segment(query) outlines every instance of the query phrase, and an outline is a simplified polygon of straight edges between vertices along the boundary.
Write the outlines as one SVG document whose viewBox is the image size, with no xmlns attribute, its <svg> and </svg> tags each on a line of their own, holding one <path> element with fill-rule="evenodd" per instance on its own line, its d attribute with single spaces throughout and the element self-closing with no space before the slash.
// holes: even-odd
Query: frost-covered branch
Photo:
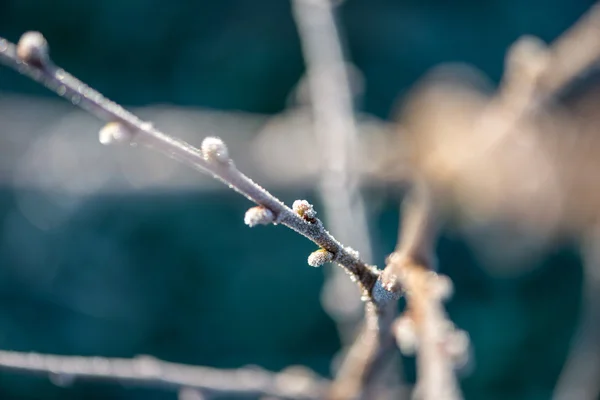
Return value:
<svg viewBox="0 0 600 400">
<path fill-rule="evenodd" d="M 143 387 L 158 387 L 178 389 L 185 388 L 195 389 L 214 398 L 225 396 L 229 397 L 234 395 L 240 397 L 271 396 L 275 398 L 308 400 L 321 398 L 328 385 L 326 380 L 317 377 L 304 368 L 289 368 L 279 373 L 274 373 L 255 367 L 248 367 L 229 370 L 179 364 L 159 360 L 149 356 L 142 356 L 131 359 L 94 357 L 65 356 L 7 351 L 0 351 L 0 370 L 24 372 L 51 376 L 52 380 L 64 385 L 79 380 L 97 380 L 108 381 Z"/>
<path fill-rule="evenodd" d="M 109 100 L 62 69 L 53 64 L 49 56 L 48 44 L 43 36 L 35 31 L 24 34 L 16 46 L 5 39 L 0 37 L 0 61 L 24 75 L 44 85 L 58 94 L 107 123 L 100 133 L 100 141 L 105 144 L 120 142 L 147 146 L 197 169 L 208 173 L 228 186 L 270 212 L 269 217 L 256 219 L 256 209 L 251 209 L 245 220 L 251 224 L 272 222 L 280 223 L 307 237 L 331 255 L 331 260 L 343 267 L 360 284 L 366 298 L 371 298 L 371 293 L 379 275 L 376 267 L 369 265 L 359 258 L 357 252 L 344 246 L 326 231 L 319 219 L 301 215 L 288 207 L 237 169 L 229 155 L 226 145 L 218 138 L 205 138 L 200 150 L 183 141 L 169 136 L 155 128 L 151 123 L 143 121 L 119 105 Z"/>
</svg>

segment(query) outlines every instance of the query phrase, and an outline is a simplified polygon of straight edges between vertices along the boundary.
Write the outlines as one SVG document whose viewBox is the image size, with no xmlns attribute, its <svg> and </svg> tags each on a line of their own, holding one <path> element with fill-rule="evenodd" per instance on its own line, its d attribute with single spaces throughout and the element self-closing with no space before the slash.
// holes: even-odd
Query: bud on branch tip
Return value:
<svg viewBox="0 0 600 400">
<path fill-rule="evenodd" d="M 22 61 L 39 67 L 45 65 L 49 60 L 49 47 L 47 42 L 43 35 L 39 32 L 31 31 L 22 35 L 17 45 L 17 55 Z"/>
</svg>

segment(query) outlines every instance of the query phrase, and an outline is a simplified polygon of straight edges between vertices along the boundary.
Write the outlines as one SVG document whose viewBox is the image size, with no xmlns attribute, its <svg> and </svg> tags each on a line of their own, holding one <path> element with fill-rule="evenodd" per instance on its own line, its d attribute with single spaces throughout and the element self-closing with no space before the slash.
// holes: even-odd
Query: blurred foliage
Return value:
<svg viewBox="0 0 600 400">
<path fill-rule="evenodd" d="M 325 375 L 339 346 L 334 325 L 319 305 L 319 293 L 324 274 L 305 265 L 313 244 L 282 227 L 245 228 L 242 216 L 249 203 L 234 193 L 143 193 L 133 196 L 96 196 L 86 201 L 64 224 L 52 230 L 40 230 L 22 216 L 15 201 L 16 188 L 4 187 L 0 192 L 0 223 L 3 228 L 0 246 L 0 348 L 27 351 L 128 357 L 143 353 L 174 361 L 222 367 L 256 364 L 276 370 L 291 364 L 305 364 Z M 0 34 L 14 41 L 25 30 L 41 30 L 50 42 L 54 60 L 90 84 L 124 105 L 170 104 L 265 113 L 281 112 L 303 69 L 298 39 L 287 0 L 244 1 L 134 0 L 74 1 L 0 0 Z M 580 257 L 571 245 L 555 249 L 525 273 L 503 278 L 488 276 L 461 237 L 447 230 L 438 243 L 442 271 L 453 278 L 457 292 L 448 309 L 453 320 L 472 335 L 476 364 L 463 383 L 466 399 L 548 399 L 563 362 L 578 318 L 582 273 Z M 366 86 L 361 109 L 384 118 L 392 114 L 397 99 L 429 68 L 446 60 L 473 63 L 497 80 L 501 74 L 505 48 L 524 32 L 551 40 L 568 27 L 591 5 L 592 1 L 542 0 L 447 1 L 347 0 L 339 14 L 352 60 L 364 74 Z M 4 373 L 0 375 L 0 399 L 174 399 L 173 393 L 78 382 L 66 389 L 44 379 Z M 388 198 L 382 211 L 372 215 L 378 265 L 394 245 L 398 225 L 397 199 Z M 0 91 L 52 97 L 49 92 L 5 69 L 0 69 Z M 282 193 L 286 202 L 311 193 Z M 415 375 L 410 360 L 406 360 L 409 375 Z"/>
</svg>

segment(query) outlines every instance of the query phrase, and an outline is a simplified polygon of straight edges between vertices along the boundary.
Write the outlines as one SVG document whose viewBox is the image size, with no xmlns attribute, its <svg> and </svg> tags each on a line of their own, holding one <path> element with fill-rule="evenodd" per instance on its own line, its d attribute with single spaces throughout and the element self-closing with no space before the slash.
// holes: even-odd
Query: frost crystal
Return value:
<svg viewBox="0 0 600 400">
<path fill-rule="evenodd" d="M 132 135 L 131 131 L 122 124 L 118 122 L 110 122 L 103 127 L 99 132 L 99 140 L 101 144 L 105 145 L 109 145 L 109 144 L 126 142 L 130 140 Z"/>
<path fill-rule="evenodd" d="M 17 56 L 22 60 L 30 64 L 39 65 L 43 65 L 47 63 L 49 59 L 49 49 L 47 41 L 40 32 L 31 31 L 22 35 L 17 45 Z"/>
<path fill-rule="evenodd" d="M 308 260 L 308 264 L 313 267 L 318 267 L 324 264 L 333 260 L 333 253 L 330 252 L 324 249 L 320 249 L 315 251 L 309 255 Z"/>
<path fill-rule="evenodd" d="M 229 153 L 227 147 L 223 141 L 219 138 L 215 137 L 208 137 L 203 140 L 201 147 L 201 150 L 205 160 L 208 161 L 214 161 L 222 163 L 228 163 L 230 160 Z"/>
<path fill-rule="evenodd" d="M 274 221 L 274 214 L 268 209 L 262 206 L 256 206 L 248 209 L 245 215 L 244 220 L 245 224 L 251 227 L 261 224 L 266 225 Z"/>
<path fill-rule="evenodd" d="M 312 205 L 306 200 L 295 200 L 292 206 L 293 211 L 305 219 L 311 220 L 315 218 L 317 214 Z"/>
<path fill-rule="evenodd" d="M 360 254 L 359 251 L 356 250 L 351 247 L 347 246 L 349 247 L 345 247 L 344 249 L 349 255 L 355 259 L 359 259 L 360 258 Z"/>
</svg>

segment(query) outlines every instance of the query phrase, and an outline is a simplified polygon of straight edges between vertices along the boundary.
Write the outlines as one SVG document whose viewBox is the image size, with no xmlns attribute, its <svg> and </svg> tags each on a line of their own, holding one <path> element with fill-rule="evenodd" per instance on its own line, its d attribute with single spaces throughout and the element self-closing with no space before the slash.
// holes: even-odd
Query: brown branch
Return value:
<svg viewBox="0 0 600 400">
<path fill-rule="evenodd" d="M 290 368 L 279 373 L 274 373 L 255 367 L 248 367 L 229 370 L 179 364 L 159 360 L 149 356 L 141 356 L 132 359 L 51 355 L 8 351 L 0 351 L 0 370 L 11 371 L 19 371 L 50 376 L 53 380 L 65 384 L 81 379 L 117 382 L 144 387 L 160 387 L 172 389 L 190 388 L 216 397 L 233 395 L 243 397 L 272 396 L 276 398 L 309 400 L 322 398 L 328 384 L 326 380 L 316 377 L 305 370 L 300 371 Z"/>
<path fill-rule="evenodd" d="M 378 377 L 378 373 L 385 367 L 386 363 L 394 352 L 394 341 L 391 331 L 392 324 L 397 314 L 396 310 L 397 302 L 392 300 L 381 307 L 372 302 L 368 302 L 366 306 L 364 324 L 357 338 L 350 348 L 327 395 L 327 399 L 331 400 L 354 399 L 375 399 L 375 382 Z"/>
<path fill-rule="evenodd" d="M 318 219 L 302 217 L 238 170 L 231 159 L 224 143 L 219 138 L 206 138 L 200 150 L 181 140 L 170 137 L 117 104 L 109 100 L 74 77 L 52 63 L 48 55 L 48 45 L 42 35 L 36 32 L 30 32 L 23 35 L 17 46 L 0 37 L 0 62 L 44 85 L 56 93 L 108 123 L 100 133 L 101 143 L 127 142 L 133 145 L 142 144 L 199 170 L 208 173 L 225 184 L 272 213 L 272 223 L 280 223 L 301 234 L 332 254 L 332 260 L 341 266 L 359 283 L 365 294 L 369 299 L 378 276 L 377 269 L 361 260 L 352 249 L 346 248 L 328 233 Z"/>
<path fill-rule="evenodd" d="M 399 346 L 405 352 L 417 351 L 417 381 L 416 390 L 421 400 L 456 400 L 462 398 L 455 374 L 456 367 L 464 363 L 468 350 L 468 335 L 462 331 L 457 330 L 446 314 L 442 304 L 451 294 L 451 282 L 447 277 L 438 275 L 435 271 L 434 243 L 435 239 L 435 225 L 434 208 L 430 202 L 430 196 L 424 183 L 416 182 L 403 207 L 401 232 L 397 249 L 388 259 L 388 263 L 381 277 L 382 285 L 392 291 L 404 288 L 407 305 L 405 313 L 395 322 L 394 333 Z"/>
</svg>

